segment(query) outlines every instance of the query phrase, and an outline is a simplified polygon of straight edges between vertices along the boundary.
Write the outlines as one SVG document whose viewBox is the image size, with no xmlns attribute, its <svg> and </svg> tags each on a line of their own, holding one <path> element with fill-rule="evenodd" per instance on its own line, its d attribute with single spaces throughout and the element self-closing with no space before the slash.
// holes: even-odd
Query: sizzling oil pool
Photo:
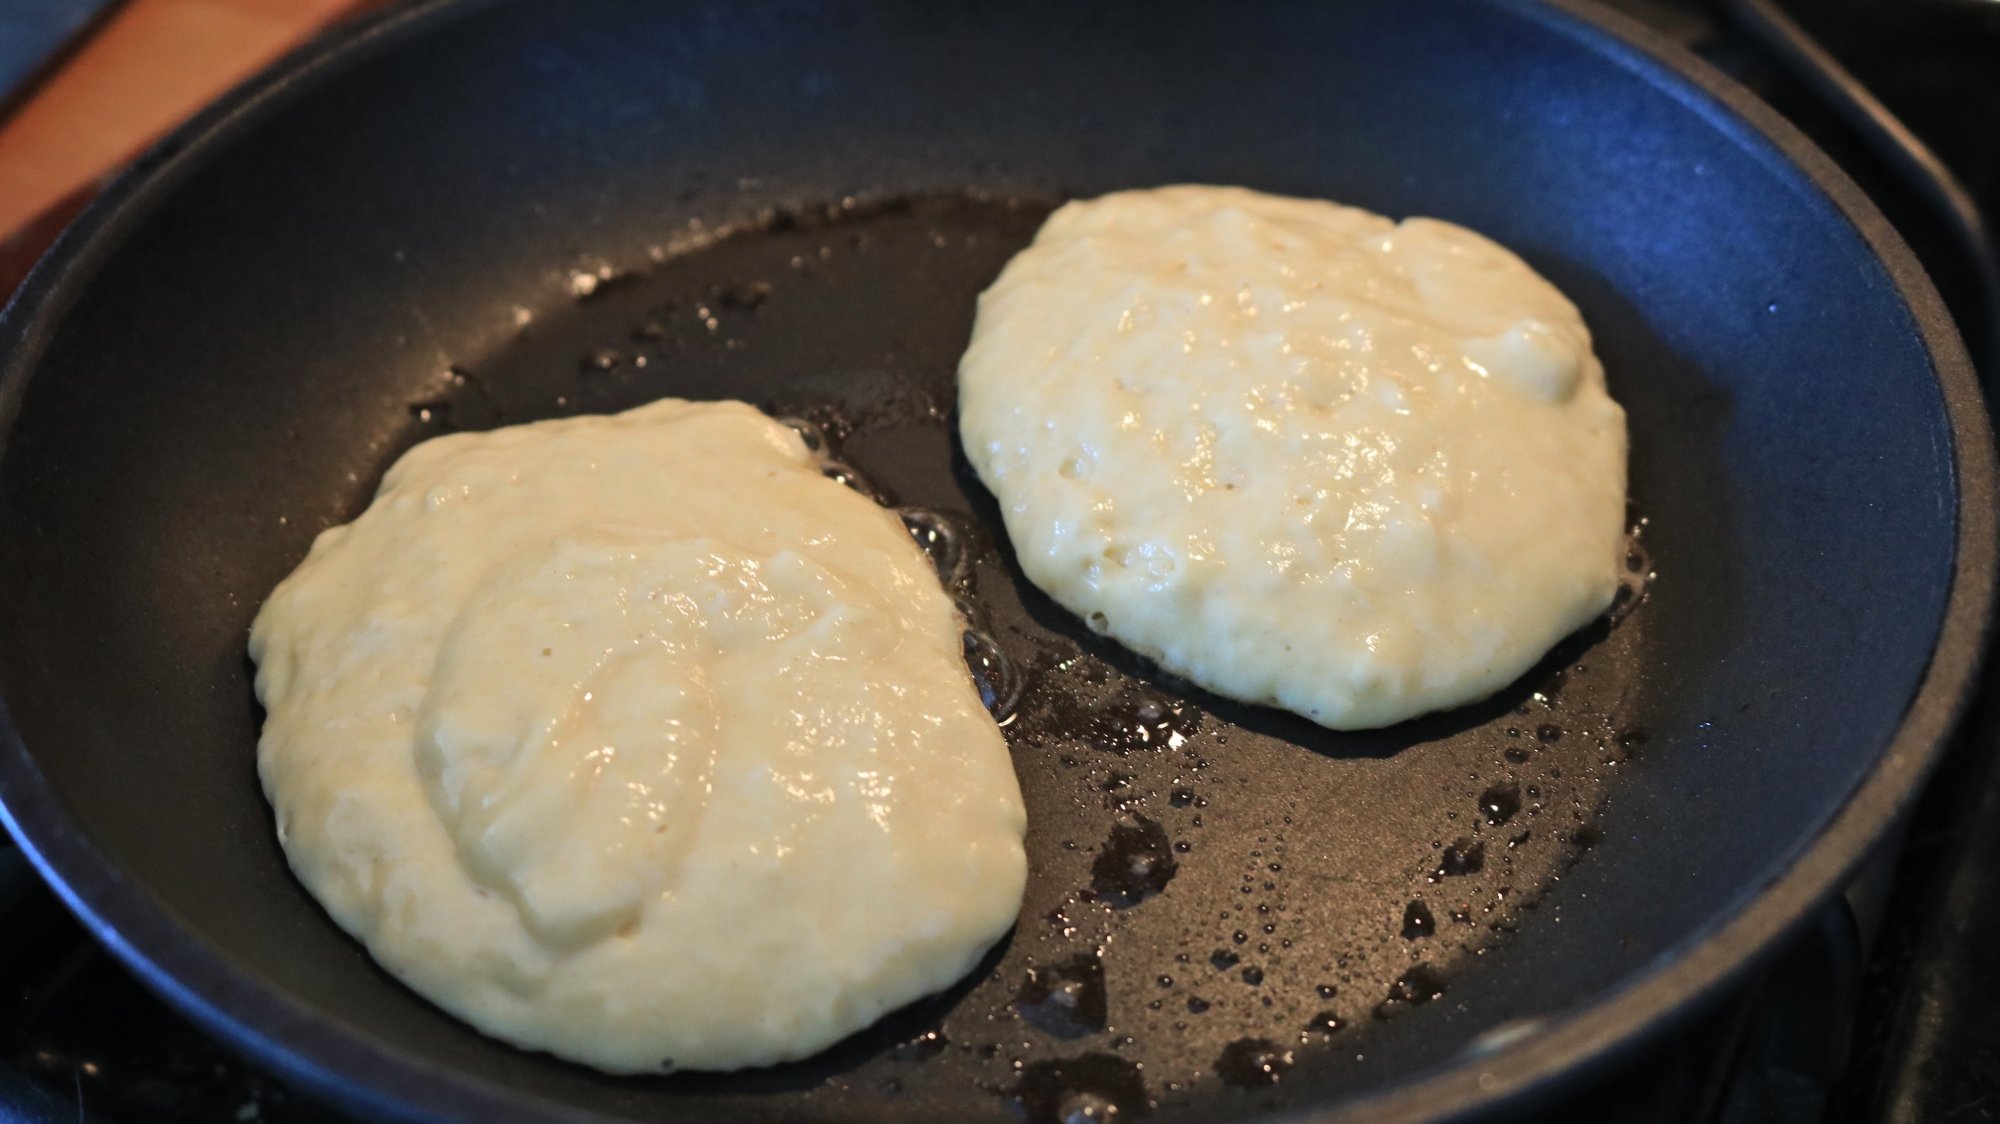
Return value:
<svg viewBox="0 0 2000 1124">
<path fill-rule="evenodd" d="M 1181 685 L 1089 631 L 1025 582 L 999 536 L 999 515 L 954 446 L 951 387 L 978 293 L 1035 233 L 1047 204 L 942 196 L 768 216 L 735 230 L 706 230 L 637 271 L 581 270 L 572 276 L 573 303 L 538 313 L 489 356 L 468 358 L 410 394 L 408 443 L 443 431 L 621 409 L 664 396 L 743 398 L 806 426 L 838 475 L 901 511 L 972 621 L 966 649 L 989 705 L 1001 716 L 1028 805 L 1030 880 L 1016 932 L 956 989 L 905 1009 L 815 1059 L 766 1071 L 644 1079 L 642 1088 L 713 1105 L 803 1091 L 816 1111 L 832 1119 L 933 1119 L 973 1081 L 990 1093 L 994 1116 L 1058 1121 L 1243 1115 L 1355 1083 L 1374 1037 L 1409 1019 L 1495 1020 L 1458 1004 L 1454 984 L 1491 954 L 1561 919 L 1537 902 L 1616 820 L 1613 780 L 1647 740 L 1628 720 L 1644 667 L 1646 558 L 1635 533 L 1629 587 L 1610 617 L 1562 646 L 1523 681 L 1488 702 L 1369 733 L 1334 733 L 1287 714 L 1225 701 Z"/>
</svg>

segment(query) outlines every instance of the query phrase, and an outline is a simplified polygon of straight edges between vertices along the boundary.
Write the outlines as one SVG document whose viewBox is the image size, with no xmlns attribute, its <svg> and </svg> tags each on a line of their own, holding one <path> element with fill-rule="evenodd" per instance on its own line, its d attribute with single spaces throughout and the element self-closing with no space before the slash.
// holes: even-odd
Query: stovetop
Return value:
<svg viewBox="0 0 2000 1124">
<path fill-rule="evenodd" d="M 1989 951 L 1988 934 L 2000 933 L 2000 670 L 1996 670 L 1913 817 L 1900 853 L 1885 854 L 1757 979 L 1678 1035 L 1573 1092 L 1545 1119 L 1730 1124 L 2000 1121 L 2000 956 Z M 167 1008 L 86 937 L 8 844 L 0 840 L 0 1121 L 129 1124 L 233 1121 L 314 1124 L 344 1119 L 242 1059 Z M 2000 0 L 1820 0 L 1792 14 L 1939 156 L 1989 214 L 2000 215 Z M 1988 380 L 2000 379 L 2000 331 L 1961 229 L 1940 217 L 1932 196 L 1896 154 L 1880 147 L 1750 18 L 1760 0 L 1726 0 L 1720 8 L 1687 0 L 1612 0 L 1612 5 L 1684 43 L 1754 89 L 1815 139 L 1860 182 L 1915 248 L 1955 312 Z"/>
</svg>

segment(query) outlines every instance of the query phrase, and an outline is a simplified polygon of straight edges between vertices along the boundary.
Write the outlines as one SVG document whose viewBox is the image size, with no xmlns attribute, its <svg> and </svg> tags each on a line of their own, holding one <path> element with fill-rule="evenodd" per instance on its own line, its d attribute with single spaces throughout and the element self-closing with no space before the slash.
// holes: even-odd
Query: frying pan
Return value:
<svg viewBox="0 0 2000 1124">
<path fill-rule="evenodd" d="M 0 463 L 0 681 L 9 732 L 0 760 L 7 826 L 89 927 L 156 989 L 263 1060 L 369 1118 L 844 1120 L 1099 1116 L 1396 1118 L 1524 1108 L 1690 1014 L 1779 944 L 1883 837 L 1922 780 L 1964 696 L 1990 610 L 1994 533 L 1990 434 L 1966 358 L 1927 280 L 1878 214 L 1822 155 L 1748 95 L 1639 29 L 1583 7 L 1492 2 L 1182 5 L 443 3 L 406 6 L 291 58 L 171 138 L 105 196 L 39 267 L 0 324 L 6 440 Z M 1017 929 L 966 982 L 804 1062 L 746 1074 L 614 1079 L 481 1038 L 397 985 L 289 877 L 252 769 L 258 722 L 242 647 L 256 605 L 323 527 L 355 516 L 396 454 L 436 432 L 623 407 L 667 395 L 733 396 L 818 422 L 887 502 L 934 513 L 956 540 L 978 618 L 1020 687 L 1008 732 L 1030 811 L 1031 882 Z M 1343 735 L 1201 694 L 1093 637 L 1024 583 L 951 436 L 952 374 L 977 294 L 1061 197 L 1181 180 L 1227 182 L 1460 221 L 1515 248 L 1577 300 L 1631 421 L 1634 542 L 1627 602 L 1495 700 L 1372 734 Z"/>
</svg>

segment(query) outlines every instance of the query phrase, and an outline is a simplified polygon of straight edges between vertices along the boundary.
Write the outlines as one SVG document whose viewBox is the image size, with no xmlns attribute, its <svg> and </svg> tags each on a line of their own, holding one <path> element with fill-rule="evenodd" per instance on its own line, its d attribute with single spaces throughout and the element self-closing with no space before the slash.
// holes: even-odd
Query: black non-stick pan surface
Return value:
<svg viewBox="0 0 2000 1124">
<path fill-rule="evenodd" d="M 1961 698 L 1986 620 L 1992 571 L 1991 442 L 1964 354 L 1912 257 L 1844 177 L 1748 96 L 1637 31 L 1576 10 L 1484 2 L 1212 5 L 586 3 L 417 4 L 292 60 L 165 144 L 62 242 L 6 316 L 0 531 L 0 682 L 14 734 L 0 752 L 7 823 L 94 930 L 158 989 L 272 1064 L 372 1116 L 660 1120 L 1223 1119 L 1341 1108 L 1373 1118 L 1522 1105 L 1711 996 L 1836 886 L 1907 804 Z M 331 923 L 288 874 L 252 767 L 259 722 L 242 647 L 255 608 L 324 527 L 356 516 L 396 455 L 435 433 L 622 408 L 663 396 L 738 397 L 812 421 L 886 502 L 932 512 L 963 554 L 972 604 L 1020 684 L 1007 731 L 1030 812 L 1030 882 L 1018 927 L 969 980 L 808 1061 L 752 1073 L 615 1079 L 484 1039 L 399 986 Z M 1372 734 L 1339 734 L 1192 690 L 1093 636 L 1026 584 L 952 434 L 953 374 L 979 292 L 1061 198 L 1183 180 L 1234 183 L 1464 222 L 1514 247 L 1580 304 L 1631 424 L 1634 544 L 1622 606 L 1493 701 Z"/>
</svg>

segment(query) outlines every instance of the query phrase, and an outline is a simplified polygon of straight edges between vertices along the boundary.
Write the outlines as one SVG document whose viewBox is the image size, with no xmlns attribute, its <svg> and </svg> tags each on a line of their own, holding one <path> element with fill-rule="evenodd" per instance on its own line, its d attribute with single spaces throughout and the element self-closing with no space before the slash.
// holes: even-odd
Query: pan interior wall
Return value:
<svg viewBox="0 0 2000 1124">
<path fill-rule="evenodd" d="M 1000 1113 L 1011 1096 L 1039 1115 L 1080 1091 L 1204 1120 L 1376 1090 L 1438 1066 L 1495 1025 L 1572 1010 L 1682 945 L 1784 868 L 1868 771 L 1900 720 L 1935 639 L 1952 563 L 1950 433 L 1922 346 L 1888 277 L 1829 201 L 1738 127 L 1528 15 L 1478 4 L 1119 8 L 612 4 L 467 6 L 260 106 L 238 130 L 169 170 L 48 343 L 0 462 L 0 683 L 25 744 L 91 838 L 133 883 L 242 971 L 395 1048 L 520 1092 L 627 1117 L 930 1119 Z M 355 515 L 394 456 L 435 432 L 620 408 L 665 395 L 738 397 L 826 423 L 849 460 L 900 503 L 938 510 L 966 529 L 976 595 L 1025 688 L 1010 736 L 1030 806 L 1032 880 L 1020 927 L 977 977 L 809 1062 L 745 1075 L 616 1081 L 483 1040 L 401 989 L 326 920 L 286 872 L 253 772 L 257 722 L 242 645 L 257 604 L 323 527 Z M 1631 423 L 1633 497 L 1658 581 L 1621 625 L 1583 636 L 1494 702 L 1370 735 L 1341 735 L 1188 690 L 1087 634 L 1022 581 L 950 434 L 952 374 L 978 293 L 1060 197 L 1179 181 L 1228 182 L 1461 221 L 1513 247 L 1579 302 Z M 1052 1009 L 1050 983 L 1103 993 L 1103 1016 Z"/>
</svg>

